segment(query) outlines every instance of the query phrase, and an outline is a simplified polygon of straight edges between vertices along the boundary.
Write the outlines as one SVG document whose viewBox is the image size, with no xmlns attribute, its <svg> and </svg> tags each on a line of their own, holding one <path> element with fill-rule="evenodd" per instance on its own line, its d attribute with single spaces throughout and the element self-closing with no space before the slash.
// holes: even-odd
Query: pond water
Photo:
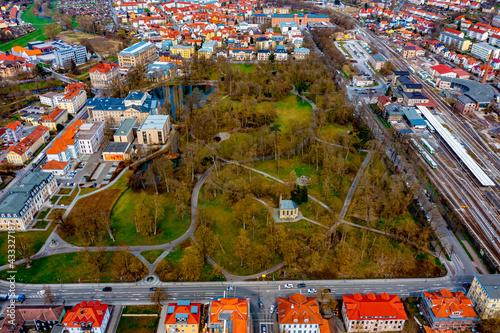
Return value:
<svg viewBox="0 0 500 333">
<path fill-rule="evenodd" d="M 193 85 L 189 86 L 175 85 L 167 85 L 165 86 L 159 87 L 149 92 L 152 97 L 160 100 L 165 107 L 170 108 L 171 116 L 175 119 L 181 119 L 183 113 L 185 113 L 187 107 L 191 106 L 196 107 L 204 106 L 207 96 L 211 94 L 214 88 L 212 85 Z"/>
</svg>

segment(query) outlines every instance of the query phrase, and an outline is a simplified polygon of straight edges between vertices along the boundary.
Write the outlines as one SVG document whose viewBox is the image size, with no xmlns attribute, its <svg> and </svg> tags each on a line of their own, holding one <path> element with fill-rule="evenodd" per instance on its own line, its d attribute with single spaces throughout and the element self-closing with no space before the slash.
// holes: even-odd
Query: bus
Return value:
<svg viewBox="0 0 500 333">
<path fill-rule="evenodd" d="M 435 154 L 435 151 L 426 140 L 422 138 L 421 140 L 420 138 L 420 141 L 426 150 L 428 150 L 430 154 Z"/>
<path fill-rule="evenodd" d="M 427 163 L 431 166 L 432 169 L 436 169 L 437 168 L 437 164 L 434 161 L 428 154 L 424 152 L 422 155 Z"/>
<path fill-rule="evenodd" d="M 435 132 L 435 130 L 433 126 L 427 121 L 425 121 L 426 123 L 426 127 L 428 131 L 432 134 L 436 133 Z"/>
<path fill-rule="evenodd" d="M 11 294 L 0 294 L 0 301 L 4 301 L 11 300 L 18 301 L 22 303 L 25 301 L 26 297 L 24 294 L 20 294 L 16 296 L 17 295 Z"/>
<path fill-rule="evenodd" d="M 414 74 L 415 74 L 415 71 L 413 67 L 411 66 L 408 67 L 408 68 L 411 73 Z"/>
</svg>

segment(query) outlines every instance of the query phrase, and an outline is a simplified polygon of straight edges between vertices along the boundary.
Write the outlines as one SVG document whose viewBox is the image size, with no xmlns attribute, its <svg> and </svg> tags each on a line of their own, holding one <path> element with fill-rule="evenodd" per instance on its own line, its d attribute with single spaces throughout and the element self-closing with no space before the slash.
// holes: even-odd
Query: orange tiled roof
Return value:
<svg viewBox="0 0 500 333">
<path fill-rule="evenodd" d="M 15 121 L 15 122 L 7 124 L 7 127 L 12 130 L 14 131 L 18 128 L 17 127 L 21 126 L 21 122 L 19 121 Z"/>
<path fill-rule="evenodd" d="M 65 110 L 61 109 L 56 107 L 49 115 L 44 115 L 42 119 L 42 122 L 55 122 L 59 116 L 65 112 Z"/>
<path fill-rule="evenodd" d="M 377 295 L 371 293 L 364 295 L 357 293 L 352 295 L 344 295 L 343 298 L 344 304 L 349 320 L 360 320 L 371 319 L 373 320 L 387 318 L 399 320 L 404 319 L 404 320 L 408 319 L 404 309 L 403 303 L 400 300 L 398 295 L 391 295 L 384 293 Z"/>
<path fill-rule="evenodd" d="M 210 313 L 209 322 L 214 323 L 219 322 L 219 318 L 221 314 L 225 314 L 230 313 L 231 320 L 233 324 L 233 333 L 246 333 L 247 330 L 249 311 L 248 301 L 244 299 L 232 298 L 222 298 L 218 300 L 211 301 L 210 306 Z"/>
<path fill-rule="evenodd" d="M 115 67 L 119 67 L 118 64 L 114 63 L 102 63 L 98 65 L 90 70 L 89 72 L 94 72 L 98 71 L 101 73 L 106 73 L 113 69 Z"/>
<path fill-rule="evenodd" d="M 305 295 L 296 293 L 286 298 L 280 298 L 279 296 L 277 300 L 278 304 L 279 324 L 301 324 L 306 323 L 313 324 L 322 324 L 322 320 L 318 303 L 315 297 L 306 297 Z"/>
<path fill-rule="evenodd" d="M 465 296 L 463 292 L 452 292 L 447 289 L 442 289 L 438 292 L 424 292 L 424 296 L 429 302 L 431 310 L 435 317 L 443 318 L 447 318 L 454 314 L 459 314 L 464 317 L 477 317 L 477 315 L 473 308 L 472 304 L 469 298 Z"/>
<path fill-rule="evenodd" d="M 19 143 L 14 146 L 9 147 L 9 152 L 13 151 L 19 155 L 23 155 L 25 151 L 33 145 L 44 133 L 44 132 L 48 131 L 48 128 L 42 125 L 39 125 L 25 138 L 19 142 Z"/>
<path fill-rule="evenodd" d="M 108 309 L 108 304 L 103 304 L 99 301 L 93 302 L 91 301 L 87 302 L 83 301 L 75 306 L 73 310 L 68 311 L 62 322 L 66 327 L 73 328 L 80 328 L 80 323 L 83 322 L 87 323 L 92 322 L 92 328 L 101 327 L 104 318 Z"/>
<path fill-rule="evenodd" d="M 189 303 L 191 302 L 184 303 L 178 302 L 180 303 L 169 303 L 167 307 L 167 314 L 165 320 L 165 324 L 170 325 L 176 324 L 177 322 L 176 318 L 178 314 L 187 315 L 187 320 L 182 322 L 182 324 L 200 324 L 200 317 L 201 303 Z"/>
<path fill-rule="evenodd" d="M 45 170 L 64 170 L 64 169 L 68 164 L 70 162 L 60 162 L 56 160 L 49 160 L 42 169 Z"/>
<path fill-rule="evenodd" d="M 67 127 L 65 131 L 60 138 L 54 140 L 53 145 L 48 149 L 47 154 L 58 154 L 62 151 L 66 151 L 68 149 L 68 145 L 74 145 L 75 141 L 74 137 L 78 131 L 82 124 L 83 124 L 88 120 L 84 119 L 78 119 L 69 127 Z"/>
</svg>

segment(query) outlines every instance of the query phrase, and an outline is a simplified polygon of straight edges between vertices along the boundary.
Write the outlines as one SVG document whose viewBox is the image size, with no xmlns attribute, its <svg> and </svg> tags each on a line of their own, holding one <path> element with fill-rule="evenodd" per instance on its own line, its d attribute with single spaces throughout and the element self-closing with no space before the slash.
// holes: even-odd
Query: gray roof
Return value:
<svg viewBox="0 0 500 333">
<path fill-rule="evenodd" d="M 402 85 L 409 89 L 423 89 L 422 84 L 414 83 L 409 77 L 405 76 L 399 76 L 397 79 L 398 82 Z"/>
<path fill-rule="evenodd" d="M 131 143 L 125 142 L 110 142 L 106 147 L 103 152 L 104 153 L 125 153 L 127 150 L 130 144 Z"/>
<path fill-rule="evenodd" d="M 118 128 L 114 134 L 114 135 L 119 136 L 127 136 L 130 132 L 135 124 L 136 124 L 137 119 L 135 116 L 134 118 L 126 119 L 122 120 L 122 121 L 119 128 Z"/>
<path fill-rule="evenodd" d="M 385 107 L 384 107 L 386 112 L 391 115 L 394 114 L 403 114 L 403 109 L 402 111 L 401 105 L 400 105 L 396 103 L 392 103 L 392 104 L 385 105 Z"/>
<path fill-rule="evenodd" d="M 125 99 L 113 98 L 92 98 L 87 101 L 87 106 L 97 111 L 124 111 L 130 108 L 132 108 L 144 113 L 149 113 L 157 109 L 159 105 L 158 100 L 154 99 L 150 96 L 148 96 L 142 105 L 135 105 L 125 106 Z M 128 95 L 126 100 L 137 100 L 133 98 L 136 97 Z"/>
<path fill-rule="evenodd" d="M 459 101 L 464 105 L 471 103 L 475 103 L 471 98 L 466 95 L 460 95 L 457 97 L 457 101 Z"/>
<path fill-rule="evenodd" d="M 378 62 L 386 62 L 387 60 L 383 55 L 379 54 L 372 54 L 373 59 Z"/>
<path fill-rule="evenodd" d="M 494 99 L 495 91 L 490 85 L 481 83 L 476 81 L 456 78 L 452 78 L 444 76 L 440 76 L 440 79 L 443 81 L 451 82 L 451 88 L 460 91 L 469 97 L 474 101 L 481 104 L 490 103 Z"/>
<path fill-rule="evenodd" d="M 493 299 L 500 299 L 500 275 L 496 274 L 488 275 L 478 274 L 474 274 L 475 277 L 479 282 L 485 290 L 490 298 Z"/>
<path fill-rule="evenodd" d="M 169 118 L 169 115 L 149 115 L 146 119 L 141 125 L 138 130 L 162 130 L 167 122 Z"/>
<path fill-rule="evenodd" d="M 463 38 L 462 38 L 452 33 L 451 33 L 444 31 L 440 33 L 440 35 L 447 36 L 455 40 L 460 41 L 464 41 L 467 39 Z"/>
<path fill-rule="evenodd" d="M 410 122 L 413 126 L 418 125 L 426 125 L 426 123 L 424 119 L 416 112 L 414 107 L 410 108 L 410 107 L 406 108 L 403 108 L 402 110 L 405 116 Z"/>
<path fill-rule="evenodd" d="M 298 207 L 298 205 L 292 200 L 281 200 L 280 205 L 280 209 L 285 210 L 297 209 Z"/>
</svg>

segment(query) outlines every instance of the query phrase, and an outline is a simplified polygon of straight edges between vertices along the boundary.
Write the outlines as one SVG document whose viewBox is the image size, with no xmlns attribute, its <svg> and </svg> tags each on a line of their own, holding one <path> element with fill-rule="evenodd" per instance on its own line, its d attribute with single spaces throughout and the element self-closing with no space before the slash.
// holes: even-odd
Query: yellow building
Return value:
<svg viewBox="0 0 500 333">
<path fill-rule="evenodd" d="M 54 132 L 57 131 L 57 126 L 58 124 L 62 124 L 68 120 L 68 112 L 65 110 L 57 107 L 48 115 L 44 115 L 42 120 L 42 124 L 47 127 L 50 131 Z"/>
<path fill-rule="evenodd" d="M 475 274 L 474 279 L 466 296 L 469 297 L 481 319 L 485 319 L 490 318 L 500 313 L 500 275 L 489 275 Z"/>
<path fill-rule="evenodd" d="M 6 157 L 7 161 L 15 165 L 23 165 L 25 162 L 34 157 L 34 153 L 48 140 L 49 136 L 49 132 L 47 128 L 43 125 L 39 125 L 25 138 L 21 140 L 17 145 L 9 147 L 9 152 Z"/>
<path fill-rule="evenodd" d="M 185 59 L 193 58 L 192 57 L 195 51 L 194 46 L 176 45 L 170 48 L 171 56 L 174 55 L 179 54 Z"/>
<path fill-rule="evenodd" d="M 157 58 L 157 54 L 155 45 L 149 42 L 142 41 L 131 46 L 123 50 L 118 54 L 118 58 L 120 67 L 133 67 L 142 64 L 146 64 L 151 62 Z"/>
<path fill-rule="evenodd" d="M 176 303 L 169 303 L 167 306 L 167 312 L 164 323 L 166 327 L 166 332 L 185 333 L 198 333 L 200 328 L 201 308 L 201 303 L 192 303 L 189 301 L 184 301 L 180 300 Z"/>
<path fill-rule="evenodd" d="M 87 100 L 87 96 L 85 88 L 85 83 L 77 82 L 66 86 L 64 95 L 61 99 L 58 105 L 59 108 L 66 110 L 70 113 L 76 113 L 85 106 Z"/>
</svg>

